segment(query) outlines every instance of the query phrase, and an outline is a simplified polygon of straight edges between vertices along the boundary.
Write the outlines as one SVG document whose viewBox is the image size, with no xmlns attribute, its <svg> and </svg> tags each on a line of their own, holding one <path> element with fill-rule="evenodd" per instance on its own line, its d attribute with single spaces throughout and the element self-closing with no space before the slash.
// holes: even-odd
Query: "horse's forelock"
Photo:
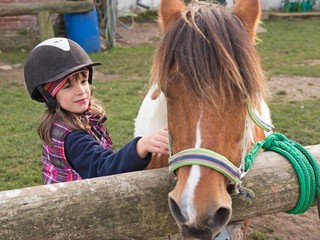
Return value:
<svg viewBox="0 0 320 240">
<path fill-rule="evenodd" d="M 154 81 L 156 80 L 161 88 L 165 89 L 170 79 L 181 79 L 187 87 L 199 97 L 212 101 L 215 106 L 217 102 L 237 100 L 241 97 L 245 97 L 249 96 L 253 101 L 258 96 L 263 94 L 263 75 L 260 62 L 257 53 L 240 20 L 223 6 L 209 4 L 207 3 L 200 3 L 196 4 L 189 4 L 187 8 L 162 39 L 156 52 L 152 72 Z"/>
</svg>

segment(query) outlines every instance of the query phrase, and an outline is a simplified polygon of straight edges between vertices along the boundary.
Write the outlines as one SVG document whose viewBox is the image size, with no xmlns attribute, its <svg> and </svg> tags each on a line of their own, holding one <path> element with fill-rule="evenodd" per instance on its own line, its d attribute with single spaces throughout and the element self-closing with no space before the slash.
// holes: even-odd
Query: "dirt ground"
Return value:
<svg viewBox="0 0 320 240">
<path fill-rule="evenodd" d="M 278 239 L 293 240 L 316 240 L 320 239 L 320 224 L 316 207 L 310 209 L 307 213 L 299 215 L 291 215 L 284 213 L 279 213 L 251 219 L 250 232 L 254 230 L 266 233 L 270 236 L 270 239 L 277 239 L 279 237 Z M 285 101 L 290 101 L 297 100 L 297 101 L 306 100 L 315 97 L 320 97 L 320 79 L 307 77 L 296 76 L 292 77 L 282 75 L 271 78 L 268 82 L 271 97 L 275 95 L 282 95 Z M 156 22 L 149 22 L 147 23 L 135 23 L 132 28 L 128 30 L 118 24 L 117 32 L 121 38 L 117 38 L 117 46 L 137 46 L 143 43 L 147 43 L 154 44 L 154 39 L 161 38 L 161 32 Z M 21 65 L 9 65 L 3 62 L 0 62 L 0 89 L 3 84 L 3 79 L 23 82 L 23 70 Z M 315 61 L 309 64 L 320 65 L 320 61 Z"/>
</svg>

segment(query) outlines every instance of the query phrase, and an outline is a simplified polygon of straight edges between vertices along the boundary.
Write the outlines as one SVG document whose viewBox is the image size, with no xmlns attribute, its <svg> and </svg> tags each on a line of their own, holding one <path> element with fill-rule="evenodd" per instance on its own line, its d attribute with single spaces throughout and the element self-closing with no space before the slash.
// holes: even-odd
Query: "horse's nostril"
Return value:
<svg viewBox="0 0 320 240">
<path fill-rule="evenodd" d="M 175 200 L 170 197 L 169 198 L 169 204 L 172 214 L 176 220 L 177 222 L 181 223 L 185 223 L 187 220 L 182 214 L 179 206 L 178 205 Z"/>
<path fill-rule="evenodd" d="M 231 215 L 231 210 L 223 207 L 221 207 L 212 215 L 214 216 L 207 216 L 205 223 L 206 223 L 208 227 L 212 229 L 221 227 L 222 226 L 226 225 Z"/>
</svg>

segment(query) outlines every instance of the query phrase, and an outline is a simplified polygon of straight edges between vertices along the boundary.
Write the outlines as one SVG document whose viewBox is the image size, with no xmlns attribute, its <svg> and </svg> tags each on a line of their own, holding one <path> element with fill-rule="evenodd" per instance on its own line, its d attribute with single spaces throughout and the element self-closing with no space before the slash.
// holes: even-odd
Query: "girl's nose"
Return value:
<svg viewBox="0 0 320 240">
<path fill-rule="evenodd" d="M 85 91 L 85 86 L 80 83 L 82 82 L 77 82 L 76 87 L 77 93 L 79 94 L 83 94 Z"/>
</svg>

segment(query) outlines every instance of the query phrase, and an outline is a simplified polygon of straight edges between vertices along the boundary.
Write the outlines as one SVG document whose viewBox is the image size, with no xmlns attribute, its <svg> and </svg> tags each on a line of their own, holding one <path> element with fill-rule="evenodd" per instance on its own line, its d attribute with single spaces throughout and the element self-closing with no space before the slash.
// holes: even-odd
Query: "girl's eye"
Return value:
<svg viewBox="0 0 320 240">
<path fill-rule="evenodd" d="M 63 87 L 63 89 L 66 89 L 71 87 L 71 85 L 69 84 L 65 84 Z"/>
<path fill-rule="evenodd" d="M 82 80 L 81 83 L 83 83 L 83 84 L 88 82 L 88 80 L 86 79 Z"/>
</svg>

